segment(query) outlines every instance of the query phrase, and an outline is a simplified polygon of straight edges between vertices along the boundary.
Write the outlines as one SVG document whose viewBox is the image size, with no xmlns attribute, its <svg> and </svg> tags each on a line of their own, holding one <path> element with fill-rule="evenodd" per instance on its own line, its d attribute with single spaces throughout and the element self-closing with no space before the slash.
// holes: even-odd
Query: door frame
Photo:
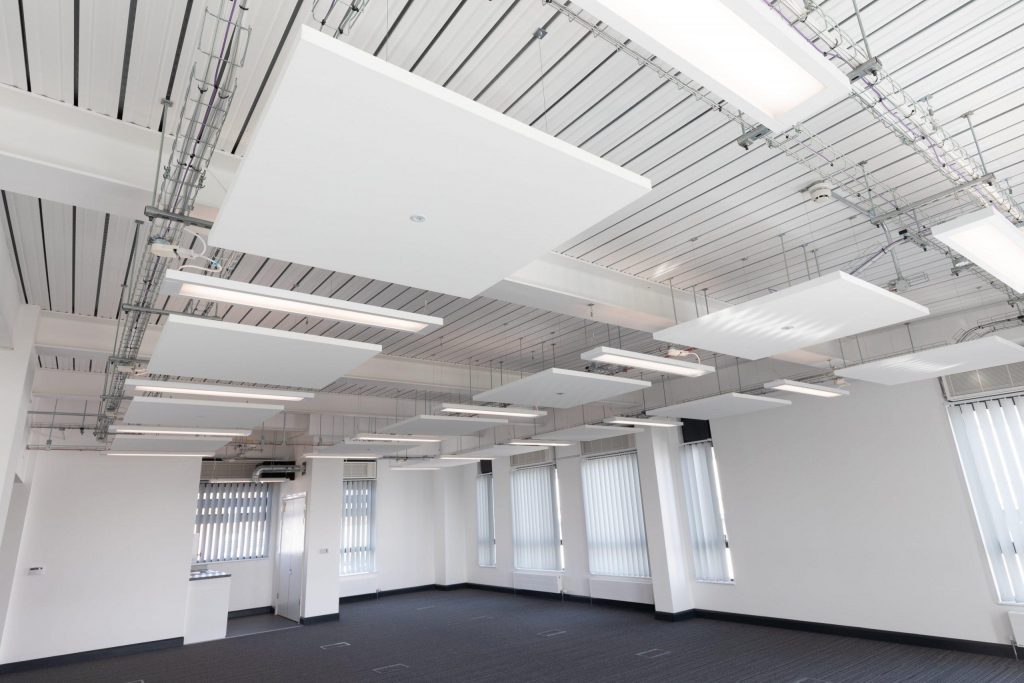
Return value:
<svg viewBox="0 0 1024 683">
<path fill-rule="evenodd" d="M 306 491 L 282 496 L 280 502 L 280 514 L 279 519 L 277 555 L 275 565 L 275 572 L 276 576 L 275 587 L 274 614 L 280 615 L 280 607 L 281 601 L 280 592 L 282 585 L 281 564 L 281 556 L 283 545 L 285 526 L 285 507 L 289 501 L 302 500 L 303 538 L 303 549 L 300 561 L 299 586 L 299 619 L 301 616 L 304 597 L 303 593 L 305 569 L 305 559 L 307 551 L 305 533 L 307 511 L 306 500 Z"/>
</svg>

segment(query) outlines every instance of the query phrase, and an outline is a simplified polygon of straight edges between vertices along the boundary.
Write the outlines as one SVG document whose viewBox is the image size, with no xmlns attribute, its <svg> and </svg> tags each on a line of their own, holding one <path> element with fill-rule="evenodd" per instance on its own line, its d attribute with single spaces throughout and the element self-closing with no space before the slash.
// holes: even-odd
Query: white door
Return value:
<svg viewBox="0 0 1024 683">
<path fill-rule="evenodd" d="M 277 614 L 294 621 L 298 622 L 300 617 L 300 602 L 302 582 L 304 551 L 305 494 L 283 498 L 282 504 L 281 531 L 278 558 L 278 585 Z"/>
</svg>

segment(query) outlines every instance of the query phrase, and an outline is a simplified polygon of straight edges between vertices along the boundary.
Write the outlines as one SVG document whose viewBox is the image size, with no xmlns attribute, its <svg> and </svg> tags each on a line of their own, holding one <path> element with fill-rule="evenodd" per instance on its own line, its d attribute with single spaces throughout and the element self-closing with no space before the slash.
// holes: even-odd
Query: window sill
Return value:
<svg viewBox="0 0 1024 683">
<path fill-rule="evenodd" d="M 736 582 L 733 580 L 717 580 L 699 579 L 695 579 L 695 583 L 701 583 L 705 584 L 718 585 L 734 586 Z"/>
<path fill-rule="evenodd" d="M 604 581 L 625 583 L 642 584 L 648 585 L 652 584 L 652 577 L 637 577 L 614 575 L 589 574 L 589 578 Z"/>
<path fill-rule="evenodd" d="M 261 557 L 247 558 L 242 559 L 226 560 L 196 561 L 192 561 L 192 566 L 208 567 L 212 565 L 231 564 L 244 563 L 265 560 L 269 560 L 270 556 L 265 556 Z"/>
</svg>

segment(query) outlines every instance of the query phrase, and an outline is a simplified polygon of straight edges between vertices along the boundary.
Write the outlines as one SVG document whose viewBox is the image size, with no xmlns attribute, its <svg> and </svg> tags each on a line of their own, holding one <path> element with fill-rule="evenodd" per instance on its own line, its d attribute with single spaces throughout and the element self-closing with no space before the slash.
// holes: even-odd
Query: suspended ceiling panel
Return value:
<svg viewBox="0 0 1024 683">
<path fill-rule="evenodd" d="M 648 414 L 662 417 L 685 418 L 707 420 L 734 416 L 792 405 L 791 401 L 787 400 L 732 392 L 647 411 Z"/>
<path fill-rule="evenodd" d="M 284 405 L 246 403 L 141 397 L 136 397 L 131 400 L 123 420 L 127 424 L 154 426 L 241 428 L 257 427 L 283 410 Z"/>
<path fill-rule="evenodd" d="M 530 438 L 537 440 L 546 440 L 589 441 L 632 434 L 636 434 L 636 430 L 630 427 L 623 427 L 596 425 L 583 425 L 536 435 Z"/>
<path fill-rule="evenodd" d="M 170 315 L 161 333 L 148 366 L 150 375 L 165 375 L 283 386 L 320 389 L 347 374 L 382 351 L 379 345 L 175 315 Z"/>
<path fill-rule="evenodd" d="M 231 438 L 208 438 L 154 435 L 149 436 L 135 435 L 116 435 L 112 442 L 110 452 L 131 453 L 212 453 L 231 442 Z"/>
<path fill-rule="evenodd" d="M 209 238 L 217 246 L 470 298 L 650 191 L 647 179 L 346 44 L 305 27 L 280 66 L 279 80 Z"/>
<path fill-rule="evenodd" d="M 426 415 L 419 415 L 390 425 L 380 430 L 382 433 L 410 435 L 465 436 L 471 435 L 491 428 L 508 425 L 508 420 L 495 418 L 457 417 Z"/>
<path fill-rule="evenodd" d="M 473 399 L 479 402 L 492 402 L 532 406 L 542 406 L 556 408 L 568 408 L 599 401 L 651 387 L 651 383 L 647 381 L 555 368 L 548 369 L 475 395 Z"/>
<path fill-rule="evenodd" d="M 484 459 L 488 458 L 497 457 L 510 456 L 542 450 L 546 450 L 546 447 L 530 446 L 519 446 L 503 444 L 498 444 L 457 454 L 460 457 L 475 457 Z"/>
<path fill-rule="evenodd" d="M 1024 347 L 1000 337 L 987 337 L 981 339 L 940 347 L 866 363 L 835 371 L 837 376 L 888 385 L 900 384 L 1024 361 Z"/>
<path fill-rule="evenodd" d="M 656 340 L 686 345 L 753 360 L 759 359 L 918 318 L 929 314 L 928 308 L 841 271 L 837 271 L 786 289 L 655 332 Z"/>
</svg>

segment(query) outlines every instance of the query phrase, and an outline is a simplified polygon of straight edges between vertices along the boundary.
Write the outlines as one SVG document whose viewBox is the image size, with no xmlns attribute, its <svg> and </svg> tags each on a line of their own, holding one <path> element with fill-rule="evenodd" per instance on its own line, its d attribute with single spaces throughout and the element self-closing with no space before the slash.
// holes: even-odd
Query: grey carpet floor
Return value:
<svg viewBox="0 0 1024 683">
<path fill-rule="evenodd" d="M 531 681 L 766 681 L 788 683 L 837 683 L 851 681 L 943 681 L 968 683 L 1024 681 L 1024 663 L 1002 658 L 702 619 L 673 623 L 659 622 L 648 612 L 465 589 L 451 592 L 426 591 L 342 605 L 341 621 L 5 676 L 9 681 L 101 681 L 108 683 L 183 681 Z"/>
</svg>

